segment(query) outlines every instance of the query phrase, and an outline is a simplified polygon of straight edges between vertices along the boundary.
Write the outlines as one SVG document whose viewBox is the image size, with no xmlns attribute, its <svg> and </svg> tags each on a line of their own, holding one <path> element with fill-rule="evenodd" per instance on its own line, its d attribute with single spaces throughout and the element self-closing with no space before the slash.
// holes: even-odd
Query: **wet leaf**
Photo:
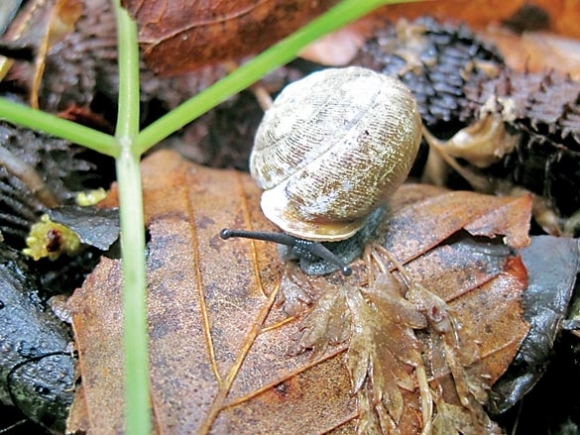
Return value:
<svg viewBox="0 0 580 435">
<path fill-rule="evenodd" d="M 503 412 L 515 404 L 535 385 L 546 369 L 551 356 L 551 350 L 558 335 L 575 285 L 580 262 L 580 253 L 577 239 L 562 238 L 546 236 L 533 237 L 530 246 L 523 250 L 522 256 L 529 273 L 529 285 L 523 296 L 525 311 L 524 317 L 532 326 L 508 371 L 494 387 L 490 398 L 489 409 L 495 414 Z"/>
<path fill-rule="evenodd" d="M 316 353 L 320 353 L 324 351 L 328 345 L 333 345 L 345 343 L 350 337 L 351 313 L 347 308 L 347 300 L 348 296 L 343 290 L 342 286 L 333 286 L 329 283 L 324 289 L 313 310 L 302 324 L 302 331 L 297 347 L 292 349 L 292 354 L 299 354 L 308 349 L 312 349 Z M 288 288 L 284 287 L 284 293 L 286 294 Z M 288 299 L 286 297 L 284 305 Z M 329 287 L 333 287 L 331 291 Z"/>
<path fill-rule="evenodd" d="M 149 311 L 152 399 L 158 432 L 183 433 L 314 433 L 355 427 L 397 431 L 408 435 L 418 433 L 430 414 L 421 411 L 433 398 L 430 388 L 441 388 L 446 404 L 458 406 L 473 419 L 470 407 L 457 401 L 456 381 L 460 379 L 469 394 L 494 383 L 507 368 L 528 328 L 521 314 L 520 295 L 526 284 L 526 271 L 512 247 L 527 244 L 530 198 L 498 198 L 455 191 L 427 199 L 421 186 L 405 186 L 392 202 L 392 215 L 378 239 L 405 266 L 414 286 L 421 285 L 455 317 L 455 334 L 432 345 L 433 330 L 427 323 L 430 299 L 423 295 L 421 305 L 404 295 L 412 287 L 359 259 L 353 276 L 304 277 L 295 265 L 282 266 L 274 247 L 261 242 L 244 240 L 221 241 L 217 235 L 222 227 L 268 230 L 272 228 L 259 211 L 259 192 L 247 175 L 193 166 L 170 152 L 160 152 L 144 160 L 145 212 L 151 239 L 148 248 Z M 119 261 L 104 259 L 80 290 L 70 299 L 84 393 L 77 394 L 70 421 L 83 422 L 94 433 L 119 433 L 123 427 L 121 285 Z M 313 304 L 310 314 L 302 312 L 289 316 L 284 310 L 287 301 L 294 310 Z M 297 298 L 295 288 L 285 295 L 293 280 L 305 293 Z M 424 198 L 409 206 L 409 197 Z M 440 354 L 442 365 L 432 362 Z M 82 428 L 71 423 L 70 430 Z M 441 191 L 427 187 L 426 192 Z"/>
<path fill-rule="evenodd" d="M 263 228 L 271 228 L 257 210 L 258 190 L 246 176 L 220 171 L 210 171 L 188 164 L 170 153 L 162 153 L 144 165 L 146 213 L 151 239 L 149 247 L 149 305 L 153 399 L 158 424 L 163 428 L 172 427 L 172 433 L 195 433 L 211 426 L 219 433 L 227 424 L 239 428 L 241 433 L 269 433 L 268 424 L 288 426 L 287 433 L 296 433 L 308 420 L 306 415 L 312 415 L 310 424 L 332 427 L 346 415 L 354 414 L 351 396 L 333 393 L 334 398 L 322 399 L 334 383 L 341 381 L 328 375 L 342 372 L 344 391 L 348 391 L 348 377 L 339 363 L 323 364 L 314 371 L 321 376 L 320 393 L 310 390 L 312 371 L 305 373 L 311 362 L 307 353 L 291 359 L 287 355 L 288 342 L 297 329 L 295 322 L 284 329 L 275 326 L 287 317 L 278 310 L 271 312 L 281 271 L 274 247 L 256 250 L 254 243 L 242 241 L 224 242 L 217 236 L 221 227 L 258 225 Z M 110 428 L 121 428 L 122 395 L 110 393 L 121 389 L 122 383 L 121 309 L 119 263 L 105 260 L 72 299 L 73 323 L 78 340 L 84 391 L 92 430 L 96 433 L 110 433 Z M 263 414 L 261 430 L 255 426 L 245 427 L 244 412 Z M 303 412 L 306 420 L 299 423 L 286 414 L 287 409 Z M 313 397 L 308 406 L 301 401 L 304 396 Z M 273 328 L 270 332 L 259 333 L 263 327 Z M 318 361 L 329 358 L 325 353 Z M 241 406 L 249 400 L 252 406 Z"/>
<path fill-rule="evenodd" d="M 436 401 L 438 413 L 433 423 L 433 435 L 478 435 L 482 433 L 501 434 L 500 429 L 494 426 L 487 416 L 483 416 L 484 421 L 483 424 L 485 432 L 478 428 L 474 428 L 472 422 L 472 417 L 468 410 L 460 406 L 447 403 L 439 397 Z"/>
<path fill-rule="evenodd" d="M 336 0 L 323 0 L 312 2 L 308 0 L 245 2 L 239 1 L 207 2 L 196 0 L 185 2 L 171 2 L 161 3 L 156 1 L 124 0 L 123 4 L 139 24 L 139 38 L 147 66 L 157 73 L 168 75 L 191 71 L 205 65 L 222 61 L 236 59 L 259 52 L 295 30 L 336 3 Z"/>
<path fill-rule="evenodd" d="M 353 333 L 347 354 L 347 364 L 352 377 L 353 389 L 357 394 L 367 380 L 372 386 L 373 404 L 382 403 L 387 412 L 389 420 L 395 426 L 399 425 L 404 409 L 405 403 L 401 389 L 411 391 L 415 390 L 415 382 L 411 374 L 411 369 L 421 364 L 421 347 L 410 326 L 403 321 L 398 313 L 396 302 L 389 304 L 386 300 L 379 306 L 375 307 L 365 302 L 360 291 L 351 291 L 348 298 L 350 311 L 353 315 L 352 327 Z M 392 287 L 385 285 L 385 290 Z"/>
<path fill-rule="evenodd" d="M 64 206 L 46 212 L 52 221 L 65 225 L 77 234 L 81 242 L 97 248 L 105 252 L 119 238 L 119 218 L 117 209 L 103 209 L 92 207 Z"/>
<path fill-rule="evenodd" d="M 65 425 L 65 419 L 73 397 L 74 371 L 74 359 L 69 348 L 70 332 L 50 311 L 38 295 L 38 286 L 20 254 L 13 251 L 0 242 L 0 402 L 18 407 L 29 418 L 40 425 L 57 432 L 63 432 Z"/>
</svg>

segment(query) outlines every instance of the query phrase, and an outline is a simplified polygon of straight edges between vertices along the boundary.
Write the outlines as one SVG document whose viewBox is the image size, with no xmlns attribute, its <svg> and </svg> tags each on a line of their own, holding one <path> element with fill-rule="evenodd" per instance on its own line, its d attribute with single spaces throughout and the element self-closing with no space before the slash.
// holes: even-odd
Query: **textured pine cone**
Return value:
<svg viewBox="0 0 580 435">
<path fill-rule="evenodd" d="M 430 17 L 422 17 L 412 22 L 400 21 L 396 24 L 391 24 L 375 33 L 374 37 L 363 46 L 352 64 L 365 66 L 392 76 L 396 76 L 411 89 L 418 103 L 424 124 L 436 135 L 450 135 L 465 125 L 459 124 L 459 114 L 462 107 L 467 103 L 463 88 L 468 81 L 487 76 L 489 69 L 495 71 L 499 66 L 503 66 L 503 60 L 495 48 L 479 39 L 464 25 L 442 24 Z"/>
<path fill-rule="evenodd" d="M 480 109 L 490 98 L 496 98 L 500 104 L 498 109 L 509 104 L 515 115 L 515 119 L 508 121 L 508 127 L 522 134 L 521 138 L 513 153 L 507 154 L 504 160 L 490 169 L 490 173 L 499 178 L 506 178 L 552 200 L 556 205 L 562 215 L 567 216 L 580 208 L 580 182 L 578 177 L 580 173 L 580 83 L 552 72 L 539 74 L 515 72 L 505 68 L 497 78 L 473 81 L 466 85 L 464 89 L 468 103 L 461 112 L 461 119 L 469 123 L 477 119 Z"/>
<path fill-rule="evenodd" d="M 561 215 L 568 216 L 580 208 L 580 109 L 579 105 L 580 83 L 554 73 L 534 74 L 517 73 L 508 69 L 496 48 L 481 40 L 464 25 L 441 24 L 428 16 L 409 22 L 401 21 L 381 29 L 360 51 L 353 63 L 376 69 L 390 75 L 398 76 L 412 91 L 418 102 L 425 126 L 439 139 L 447 139 L 461 129 L 476 122 L 481 109 L 490 97 L 500 98 L 497 110 L 502 110 L 501 100 L 510 98 L 516 118 L 506 122 L 508 130 L 521 133 L 521 139 L 513 152 L 506 155 L 502 161 L 483 171 L 485 175 L 509 181 L 543 196 L 552 202 Z"/>
</svg>

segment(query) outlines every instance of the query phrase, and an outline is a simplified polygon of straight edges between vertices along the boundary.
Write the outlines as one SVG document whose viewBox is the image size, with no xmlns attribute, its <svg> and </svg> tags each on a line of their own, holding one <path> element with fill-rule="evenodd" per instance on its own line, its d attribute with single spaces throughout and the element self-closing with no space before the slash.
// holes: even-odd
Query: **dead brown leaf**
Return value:
<svg viewBox="0 0 580 435">
<path fill-rule="evenodd" d="M 342 380 L 348 392 L 348 376 L 338 362 L 329 362 L 331 369 L 324 364 L 314 370 L 322 383 L 320 392 L 302 390 L 312 384 L 310 370 L 303 377 L 298 375 L 307 370 L 311 363 L 307 354 L 292 358 L 287 358 L 287 345 L 296 330 L 296 323 L 284 328 L 275 327 L 287 317 L 277 310 L 271 312 L 281 271 L 274 247 L 239 241 L 225 244 L 218 235 L 223 225 L 271 228 L 256 207 L 259 193 L 250 178 L 231 172 L 206 170 L 189 164 L 172 153 L 160 153 L 143 165 L 147 220 L 152 239 L 149 248 L 149 307 L 153 401 L 155 415 L 161 432 L 171 429 L 171 433 L 204 433 L 211 427 L 218 433 L 229 432 L 224 428 L 233 423 L 243 433 L 272 433 L 272 424 L 285 426 L 287 433 L 297 433 L 308 420 L 306 414 L 311 413 L 310 425 L 333 427 L 347 415 L 354 415 L 354 403 L 349 395 L 332 394 L 334 398 L 323 397 L 340 379 L 330 377 L 330 373 L 342 372 Z M 83 383 L 92 433 L 112 433 L 111 428 L 122 429 L 122 380 L 121 311 L 119 263 L 105 260 L 72 300 L 74 328 L 78 338 Z M 254 408 L 253 396 L 259 405 L 267 399 L 268 406 L 259 406 L 253 411 L 262 415 L 260 427 L 252 425 L 243 415 Z M 305 421 L 295 422 L 283 409 L 304 412 Z M 263 327 L 273 327 L 271 332 L 259 333 Z M 279 404 L 271 403 L 270 396 L 279 398 Z M 307 406 L 304 397 L 313 397 Z M 253 403 L 248 407 L 234 404 Z"/>
<path fill-rule="evenodd" d="M 172 75 L 194 70 L 202 66 L 226 60 L 233 60 L 259 52 L 290 33 L 337 2 L 333 0 L 314 2 L 295 0 L 291 2 L 273 1 L 263 1 L 256 4 L 233 2 L 205 3 L 193 0 L 183 4 L 148 2 L 141 0 L 124 0 L 123 4 L 137 21 L 140 29 L 140 40 L 148 67 L 157 73 L 165 75 Z M 413 19 L 425 14 L 443 20 L 455 19 L 463 21 L 473 27 L 482 29 L 493 23 L 506 22 L 528 3 L 523 0 L 502 1 L 476 0 L 437 0 L 407 4 L 391 5 L 379 9 L 368 17 L 317 42 L 303 52 L 307 58 L 329 65 L 344 65 L 353 57 L 363 40 L 374 26 L 382 26 L 385 19 L 395 20 L 399 18 Z M 539 0 L 533 3 L 548 14 L 548 30 L 562 35 L 574 37 L 580 36 L 575 18 L 580 11 L 576 2 L 567 0 Z M 179 51 L 179 58 L 173 55 Z M 531 46 L 527 52 L 531 53 Z"/>
<path fill-rule="evenodd" d="M 475 28 L 483 28 L 494 22 L 498 22 L 510 19 L 522 6 L 531 3 L 525 0 L 436 0 L 415 3 L 394 5 L 382 8 L 373 15 L 375 19 L 396 19 L 402 17 L 413 19 L 422 15 L 429 15 L 442 20 L 454 19 L 462 21 Z M 574 0 L 535 0 L 533 4 L 544 9 L 550 17 L 549 30 L 567 36 L 580 37 L 580 29 L 577 24 L 577 18 L 580 11 L 580 4 Z"/>
<path fill-rule="evenodd" d="M 530 198 L 499 198 L 463 192 L 450 192 L 409 206 L 408 197 L 424 198 L 423 186 L 405 186 L 393 200 L 391 217 L 378 240 L 405 268 L 413 282 L 395 288 L 385 275 L 361 260 L 354 265 L 355 275 L 346 279 L 341 276 L 299 278 L 310 285 L 300 285 L 315 307 L 304 320 L 286 315 L 282 301 L 288 278 L 303 275 L 294 266 L 283 267 L 273 246 L 250 240 L 221 241 L 218 235 L 222 227 L 274 230 L 259 211 L 259 191 L 249 177 L 235 172 L 206 169 L 186 162 L 171 152 L 160 152 L 143 161 L 146 218 L 151 237 L 148 248 L 149 318 L 152 400 L 158 433 L 239 433 L 244 434 L 353 433 L 357 421 L 360 429 L 395 430 L 404 435 L 419 433 L 429 415 L 421 412 L 421 405 L 433 400 L 435 416 L 463 416 L 473 427 L 473 410 L 478 401 L 466 405 L 457 399 L 482 400 L 477 393 L 492 385 L 508 366 L 528 328 L 522 317 L 520 294 L 526 285 L 526 269 L 512 248 L 526 245 Z M 104 260 L 70 300 L 84 393 L 77 395 L 70 421 L 83 422 L 89 426 L 69 425 L 69 430 L 90 429 L 93 434 L 123 432 L 121 285 L 119 261 Z M 434 306 L 446 309 L 456 328 L 453 335 L 439 335 L 437 340 L 428 339 L 434 331 L 425 321 L 437 322 Z M 419 286 L 427 291 L 416 298 L 402 297 Z M 419 371 L 424 366 L 431 383 L 421 386 Z M 298 343 L 301 350 L 296 355 L 288 353 Z M 343 360 L 348 349 L 348 366 Z M 436 389 L 441 398 L 428 389 Z"/>
<path fill-rule="evenodd" d="M 143 49 L 145 62 L 154 72 L 165 75 L 172 75 L 194 70 L 205 65 L 222 61 L 236 59 L 259 52 L 295 30 L 336 3 L 336 0 L 322 0 L 314 2 L 307 0 L 243 1 L 229 1 L 211 2 L 195 0 L 184 2 L 165 2 L 137 0 L 123 0 L 123 4 L 139 24 L 139 39 Z"/>
</svg>

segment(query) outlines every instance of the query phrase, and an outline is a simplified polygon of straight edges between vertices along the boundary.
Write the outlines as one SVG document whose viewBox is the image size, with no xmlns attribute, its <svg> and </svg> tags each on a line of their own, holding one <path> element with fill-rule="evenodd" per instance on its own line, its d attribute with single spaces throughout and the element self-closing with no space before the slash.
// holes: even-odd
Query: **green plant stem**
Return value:
<svg viewBox="0 0 580 435">
<path fill-rule="evenodd" d="M 26 127 L 52 135 L 86 147 L 101 153 L 114 157 L 118 156 L 120 152 L 120 148 L 116 139 L 112 136 L 41 111 L 35 110 L 31 108 L 2 98 L 0 98 L 0 118 L 14 124 Z"/>
<path fill-rule="evenodd" d="M 140 99 L 139 88 L 140 84 L 139 75 L 139 56 L 137 36 L 137 28 L 136 24 L 129 16 L 126 10 L 118 4 L 116 10 L 118 35 L 119 71 L 119 83 L 118 116 L 115 135 L 117 139 L 121 142 L 121 146 L 132 146 L 135 139 L 139 133 L 140 111 Z M 135 155 L 140 156 L 140 153 L 133 152 Z M 120 0 L 114 0 L 118 3 Z"/>
<path fill-rule="evenodd" d="M 137 28 L 125 9 L 121 8 L 119 0 L 115 0 L 117 22 L 119 67 L 119 110 L 115 136 L 121 146 L 121 152 L 116 161 L 117 176 L 119 191 L 123 276 L 124 338 L 125 370 L 125 390 L 126 433 L 130 435 L 150 434 L 151 428 L 147 310 L 145 247 L 143 205 L 139 159 L 140 154 L 134 152 L 133 142 L 139 131 L 139 68 Z"/>
<path fill-rule="evenodd" d="M 400 0 L 344 0 L 323 15 L 265 51 L 218 82 L 178 107 L 143 130 L 137 138 L 135 146 L 138 153 L 143 153 L 156 144 L 226 99 L 253 84 L 270 71 L 294 59 L 303 48 L 320 37 L 345 25 L 357 19 L 382 5 L 404 2 Z M 405 0 L 408 2 L 417 0 Z"/>
<path fill-rule="evenodd" d="M 147 325 L 147 292 L 145 254 L 145 227 L 143 217 L 143 197 L 141 189 L 141 171 L 139 165 L 139 154 L 133 153 L 133 141 L 139 132 L 139 56 L 137 40 L 137 26 L 116 0 L 117 30 L 119 58 L 119 110 L 115 135 L 121 146 L 121 153 L 117 159 L 117 178 L 119 186 L 119 200 L 121 219 L 121 244 L 123 251 L 123 293 L 125 372 L 125 411 L 126 433 L 131 435 L 151 434 L 151 413 L 149 387 L 149 359 Z"/>
<path fill-rule="evenodd" d="M 116 161 L 117 176 L 119 188 L 121 231 L 121 242 L 123 257 L 123 288 L 125 371 L 125 398 L 126 434 L 131 435 L 149 434 L 151 429 L 151 413 L 150 409 L 147 312 L 145 250 L 143 219 L 143 208 L 139 160 L 128 150 L 124 150 Z"/>
</svg>

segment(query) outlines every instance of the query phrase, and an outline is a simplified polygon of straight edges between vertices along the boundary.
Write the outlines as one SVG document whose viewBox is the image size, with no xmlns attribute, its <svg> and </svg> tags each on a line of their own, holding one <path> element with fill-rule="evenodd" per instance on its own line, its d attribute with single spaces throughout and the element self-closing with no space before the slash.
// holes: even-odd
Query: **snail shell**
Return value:
<svg viewBox="0 0 580 435">
<path fill-rule="evenodd" d="M 417 106 L 411 92 L 398 80 L 362 67 L 348 67 L 317 72 L 287 86 L 266 112 L 256 134 L 254 146 L 250 159 L 250 172 L 264 192 L 260 203 L 265 216 L 287 233 L 306 240 L 323 241 L 337 241 L 349 238 L 361 228 L 367 215 L 383 203 L 405 180 L 416 156 L 421 138 L 421 120 Z"/>
</svg>

